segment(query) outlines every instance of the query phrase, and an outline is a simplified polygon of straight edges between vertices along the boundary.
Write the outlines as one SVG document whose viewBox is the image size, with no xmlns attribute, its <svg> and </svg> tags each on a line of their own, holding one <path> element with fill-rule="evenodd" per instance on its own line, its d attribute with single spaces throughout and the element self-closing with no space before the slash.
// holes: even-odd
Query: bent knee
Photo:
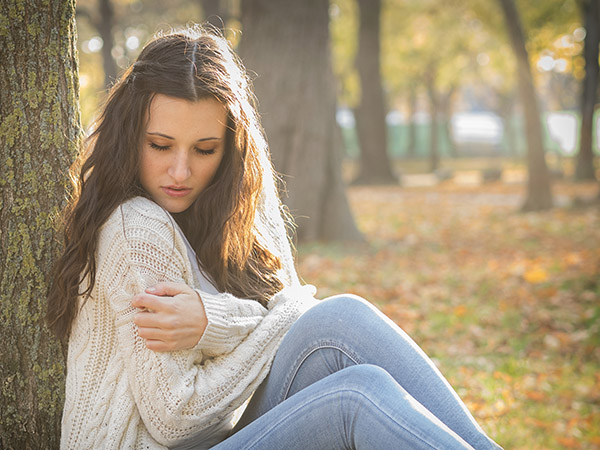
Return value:
<svg viewBox="0 0 600 450">
<path fill-rule="evenodd" d="M 394 391 L 397 387 L 397 384 L 393 377 L 384 369 L 378 366 L 369 364 L 361 364 L 348 367 L 339 372 L 339 378 L 340 386 L 350 398 L 361 403 L 366 400 L 375 403 L 379 403 L 381 396 Z"/>
<path fill-rule="evenodd" d="M 296 328 L 305 328 L 310 331 L 311 335 L 316 332 L 327 331 L 327 334 L 331 333 L 337 326 L 347 329 L 347 327 L 357 325 L 364 322 L 370 314 L 377 313 L 378 310 L 366 300 L 358 296 L 351 294 L 344 294 L 327 298 L 323 300 L 302 315 L 294 326 Z"/>
<path fill-rule="evenodd" d="M 392 376 L 383 368 L 379 366 L 371 364 L 359 364 L 342 369 L 340 375 L 343 379 L 343 381 L 348 383 L 349 385 L 362 388 L 359 390 L 364 390 L 363 387 L 368 386 L 376 382 L 385 382 L 394 380 Z"/>
<path fill-rule="evenodd" d="M 365 299 L 357 295 L 351 294 L 341 294 L 335 296 L 329 297 L 320 302 L 314 309 L 317 314 L 329 315 L 333 317 L 342 317 L 354 314 L 360 316 L 372 312 L 376 312 L 377 310 L 372 304 Z"/>
</svg>

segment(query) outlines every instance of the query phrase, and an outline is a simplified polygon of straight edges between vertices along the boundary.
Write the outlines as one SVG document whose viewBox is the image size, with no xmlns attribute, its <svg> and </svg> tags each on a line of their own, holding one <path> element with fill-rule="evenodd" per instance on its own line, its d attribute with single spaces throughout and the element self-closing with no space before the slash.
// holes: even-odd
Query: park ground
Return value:
<svg viewBox="0 0 600 450">
<path fill-rule="evenodd" d="M 525 192 L 518 170 L 498 181 L 485 184 L 473 170 L 454 174 L 452 181 L 434 182 L 431 177 L 407 176 L 404 186 L 351 187 L 348 195 L 359 227 L 367 239 L 363 244 L 315 244 L 299 246 L 299 270 L 305 281 L 318 286 L 320 298 L 348 291 L 366 297 L 408 332 L 439 366 L 485 430 L 506 449 L 600 449 L 600 206 L 583 204 L 598 193 L 598 183 L 554 182 L 553 192 L 558 207 L 549 211 L 524 213 L 518 212 Z"/>
</svg>

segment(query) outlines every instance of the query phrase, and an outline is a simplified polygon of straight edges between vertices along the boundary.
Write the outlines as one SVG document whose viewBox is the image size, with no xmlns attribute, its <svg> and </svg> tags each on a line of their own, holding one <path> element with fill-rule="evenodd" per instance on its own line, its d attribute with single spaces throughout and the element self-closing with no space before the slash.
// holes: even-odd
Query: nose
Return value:
<svg viewBox="0 0 600 450">
<path fill-rule="evenodd" d="M 181 150 L 174 152 L 173 159 L 168 169 L 168 173 L 173 179 L 177 183 L 181 183 L 188 179 L 191 174 L 189 162 L 188 157 L 188 152 L 184 150 Z"/>
</svg>

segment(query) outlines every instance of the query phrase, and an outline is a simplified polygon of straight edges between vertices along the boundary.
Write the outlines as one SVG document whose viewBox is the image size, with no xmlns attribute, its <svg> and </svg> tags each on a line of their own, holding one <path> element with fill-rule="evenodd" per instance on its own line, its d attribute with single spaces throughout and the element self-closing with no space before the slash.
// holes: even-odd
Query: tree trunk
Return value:
<svg viewBox="0 0 600 450">
<path fill-rule="evenodd" d="M 209 23 L 217 29 L 224 30 L 228 19 L 228 13 L 227 9 L 222 0 L 201 0 L 201 4 L 204 15 L 204 20 Z"/>
<path fill-rule="evenodd" d="M 358 177 L 353 183 L 360 184 L 383 184 L 396 183 L 397 179 L 393 173 L 390 159 L 387 152 L 388 144 L 386 120 L 386 109 L 380 67 L 380 32 L 381 0 L 358 0 L 360 20 L 359 37 L 359 46 L 356 61 L 360 80 L 361 100 L 356 112 L 357 129 L 360 146 L 360 164 Z"/>
<path fill-rule="evenodd" d="M 584 42 L 585 74 L 582 86 L 581 109 L 582 122 L 580 134 L 580 146 L 577 161 L 575 176 L 577 180 L 595 180 L 594 157 L 593 151 L 594 107 L 596 102 L 599 71 L 599 65 L 598 61 L 600 41 L 600 0 L 586 0 L 581 2 L 582 13 L 586 34 Z"/>
<path fill-rule="evenodd" d="M 429 166 L 430 172 L 435 172 L 439 167 L 440 162 L 439 147 L 439 122 L 438 118 L 439 114 L 439 101 L 438 94 L 435 87 L 436 69 L 434 65 L 431 63 L 425 77 L 426 86 L 429 99 L 430 125 L 430 131 L 429 154 L 430 162 Z"/>
<path fill-rule="evenodd" d="M 0 37 L 0 168 L 0 340 L 0 449 L 58 449 L 64 392 L 64 363 L 62 349 L 44 325 L 44 319 L 49 268 L 60 250 L 54 231 L 54 222 L 64 203 L 68 180 L 67 171 L 78 149 L 80 126 L 75 38 L 74 2 L 70 0 L 49 0 L 43 3 L 35 0 L 26 0 L 16 4 L 12 2 L 0 2 L 0 13 L 5 19 Z"/>
<path fill-rule="evenodd" d="M 553 206 L 549 172 L 546 163 L 543 145 L 540 112 L 533 82 L 527 51 L 525 45 L 525 38 L 514 0 L 499 0 L 504 16 L 507 29 L 517 62 L 519 92 L 524 109 L 526 130 L 528 178 L 526 199 L 522 209 L 526 211 L 547 209 Z"/>
<path fill-rule="evenodd" d="M 453 106 L 452 102 L 454 97 L 454 93 L 456 90 L 456 86 L 451 86 L 447 92 L 439 95 L 439 108 L 442 121 L 442 129 L 448 148 L 449 156 L 453 158 L 458 158 L 459 156 L 453 133 L 451 121 L 453 112 Z"/>
<path fill-rule="evenodd" d="M 299 240 L 356 240 L 361 238 L 353 219 L 346 196 L 341 174 L 341 155 L 335 143 L 336 100 L 329 45 L 328 3 L 321 0 L 278 0 L 244 0 L 241 6 L 243 35 L 240 47 L 240 53 L 248 70 L 259 75 L 254 83 L 264 127 L 268 138 L 275 168 L 284 177 L 289 195 L 284 200 L 293 215 L 297 218 Z"/>
<path fill-rule="evenodd" d="M 408 138 L 406 156 L 411 159 L 418 156 L 417 151 L 417 128 L 416 124 L 417 102 L 417 94 L 415 88 L 411 88 L 409 93 L 408 106 L 408 130 L 407 128 Z"/>
<path fill-rule="evenodd" d="M 99 4 L 100 20 L 97 21 L 95 25 L 99 33 L 103 40 L 102 54 L 105 79 L 105 86 L 108 90 L 117 78 L 119 69 L 112 55 L 112 50 L 114 46 L 113 28 L 115 20 L 114 17 L 114 10 L 110 0 L 99 0 Z"/>
<path fill-rule="evenodd" d="M 497 112 L 502 121 L 505 139 L 504 140 L 504 152 L 505 156 L 515 158 L 519 155 L 516 132 L 513 122 L 514 99 L 514 95 L 510 94 L 504 94 L 499 92 L 497 93 L 498 101 L 498 107 Z"/>
</svg>

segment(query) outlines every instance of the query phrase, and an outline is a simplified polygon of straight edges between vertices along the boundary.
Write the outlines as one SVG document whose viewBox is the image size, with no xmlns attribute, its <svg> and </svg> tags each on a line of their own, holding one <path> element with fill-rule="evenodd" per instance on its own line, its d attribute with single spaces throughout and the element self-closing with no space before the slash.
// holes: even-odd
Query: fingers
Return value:
<svg viewBox="0 0 600 450">
<path fill-rule="evenodd" d="M 165 298 L 145 293 L 141 293 L 134 296 L 132 300 L 131 305 L 136 308 L 149 310 L 154 311 L 160 311 L 164 310 L 168 303 Z"/>
<path fill-rule="evenodd" d="M 148 288 L 145 292 L 158 296 L 175 296 L 182 293 L 190 291 L 190 287 L 184 283 L 172 282 L 161 282 L 153 286 Z"/>
<path fill-rule="evenodd" d="M 148 311 L 140 311 L 135 314 L 133 320 L 136 325 L 141 328 L 171 329 L 175 328 L 177 324 L 171 323 L 171 318 L 169 314 L 167 316 Z"/>
</svg>

